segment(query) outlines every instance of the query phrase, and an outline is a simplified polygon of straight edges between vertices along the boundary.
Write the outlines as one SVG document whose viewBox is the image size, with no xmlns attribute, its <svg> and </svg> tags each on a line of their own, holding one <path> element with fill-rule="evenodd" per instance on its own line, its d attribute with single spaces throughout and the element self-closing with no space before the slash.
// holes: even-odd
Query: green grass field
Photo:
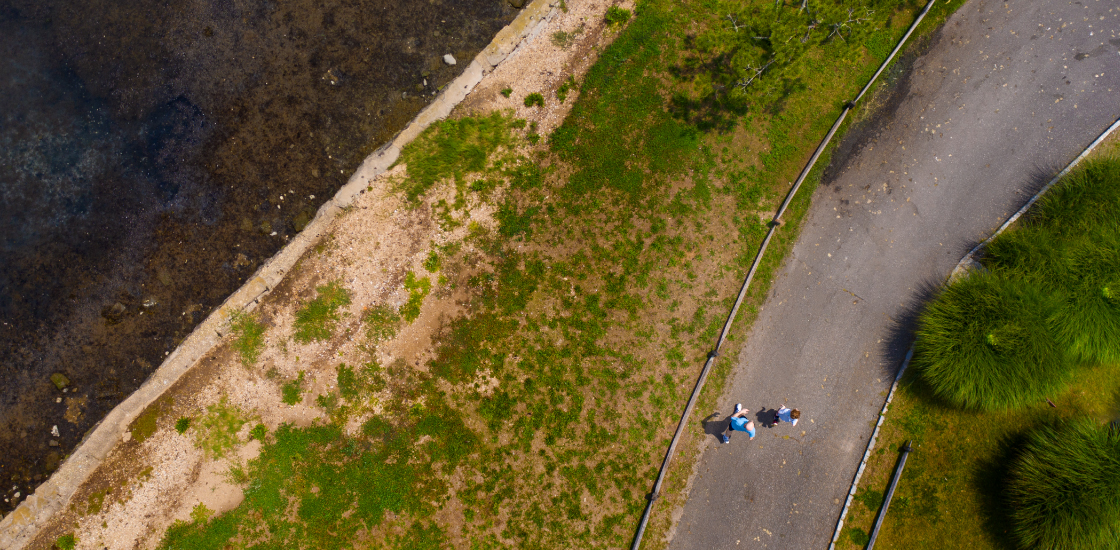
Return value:
<svg viewBox="0 0 1120 550">
<path fill-rule="evenodd" d="M 696 44 L 696 34 L 723 27 L 725 17 L 708 2 L 642 1 L 628 19 L 614 11 L 618 36 L 579 84 L 580 95 L 567 120 L 550 136 L 538 136 L 536 127 L 500 114 L 437 123 L 401 154 L 409 173 L 397 190 L 419 208 L 436 185 L 454 191 L 454 198 L 429 204 L 437 222 L 447 229 L 467 225 L 467 241 L 431 251 L 424 273 L 408 273 L 409 302 L 400 312 L 370 306 L 363 314 L 369 347 L 415 319 L 427 296 L 466 289 L 470 294 L 469 312 L 444 326 L 434 358 L 421 371 L 401 362 L 338 366 L 339 392 L 317 400 L 333 421 L 306 428 L 285 426 L 265 435 L 262 455 L 244 470 L 246 501 L 233 511 L 172 526 L 162 548 L 543 548 L 614 548 L 628 545 L 680 411 L 780 199 L 845 102 L 856 94 L 916 11 L 880 9 L 851 40 L 814 39 L 765 84 L 729 102 L 719 96 L 723 52 Z M 733 339 L 742 339 L 797 232 L 827 156 L 794 201 L 742 309 Z M 646 548 L 660 548 L 697 448 L 685 441 L 646 537 Z M 331 338 L 334 297 L 349 296 L 341 286 L 320 291 L 297 320 L 297 339 Z M 700 407 L 712 406 L 734 358 L 717 362 Z M 467 220 L 470 206 L 489 201 L 496 207 L 496 231 Z M 370 410 L 376 397 L 379 411 L 351 438 L 340 429 L 348 417 Z M 776 8 L 767 0 L 744 4 L 756 11 Z M 932 25 L 961 2 L 942 6 Z M 536 139 L 547 139 L 547 147 L 525 150 Z M 702 436 L 698 418 L 687 437 Z"/>
</svg>

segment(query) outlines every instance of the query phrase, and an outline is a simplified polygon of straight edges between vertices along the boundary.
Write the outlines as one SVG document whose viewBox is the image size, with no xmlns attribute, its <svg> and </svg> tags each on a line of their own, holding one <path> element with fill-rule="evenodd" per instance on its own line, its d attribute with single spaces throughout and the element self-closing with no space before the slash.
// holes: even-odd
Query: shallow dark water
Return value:
<svg viewBox="0 0 1120 550">
<path fill-rule="evenodd" d="M 506 0 L 348 1 L 135 0 L 131 1 L 0 0 L 0 450 L 0 511 L 7 512 L 40 483 L 103 415 L 141 384 L 191 329 L 297 232 L 350 175 L 363 158 L 394 135 L 516 15 Z M 65 374 L 72 386 L 60 392 L 49 379 L 56 371 Z M 452 68 L 440 60 L 450 52 L 461 62 Z"/>
</svg>

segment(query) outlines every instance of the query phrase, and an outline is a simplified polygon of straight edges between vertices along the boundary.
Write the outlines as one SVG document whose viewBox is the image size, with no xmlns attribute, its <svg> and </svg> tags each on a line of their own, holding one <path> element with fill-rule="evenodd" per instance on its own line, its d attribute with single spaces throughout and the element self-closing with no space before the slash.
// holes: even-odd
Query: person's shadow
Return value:
<svg viewBox="0 0 1120 550">
<path fill-rule="evenodd" d="M 763 407 L 755 414 L 756 422 L 760 425 L 767 428 L 773 428 L 775 424 L 774 420 L 777 410 L 775 409 L 768 409 Z"/>
<path fill-rule="evenodd" d="M 710 415 L 702 420 L 703 427 L 705 433 L 714 437 L 718 440 L 720 440 L 720 435 L 723 434 L 728 426 L 728 418 L 722 415 L 719 411 L 715 411 Z"/>
</svg>

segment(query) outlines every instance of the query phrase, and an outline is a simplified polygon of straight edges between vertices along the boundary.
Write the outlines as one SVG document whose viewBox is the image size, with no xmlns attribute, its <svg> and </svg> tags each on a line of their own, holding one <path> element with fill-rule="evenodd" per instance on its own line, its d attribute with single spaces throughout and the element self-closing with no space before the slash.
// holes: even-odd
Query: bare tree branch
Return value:
<svg viewBox="0 0 1120 550">
<path fill-rule="evenodd" d="M 830 38 L 835 35 L 846 41 L 845 34 L 850 35 L 852 31 L 852 25 L 856 25 L 871 20 L 870 16 L 874 13 L 872 10 L 866 10 L 866 17 L 854 17 L 855 8 L 849 8 L 846 21 L 834 23 L 830 25 L 831 31 L 827 38 Z"/>
<path fill-rule="evenodd" d="M 771 58 L 766 64 L 760 67 L 755 67 L 751 66 L 747 67 L 747 71 L 753 71 L 753 75 L 748 79 L 745 80 L 741 79 L 734 85 L 739 88 L 744 90 L 762 75 L 770 65 L 774 63 L 775 59 Z"/>
<path fill-rule="evenodd" d="M 727 14 L 726 18 L 731 22 L 734 31 L 738 33 L 740 26 L 736 18 L 733 14 Z"/>
</svg>

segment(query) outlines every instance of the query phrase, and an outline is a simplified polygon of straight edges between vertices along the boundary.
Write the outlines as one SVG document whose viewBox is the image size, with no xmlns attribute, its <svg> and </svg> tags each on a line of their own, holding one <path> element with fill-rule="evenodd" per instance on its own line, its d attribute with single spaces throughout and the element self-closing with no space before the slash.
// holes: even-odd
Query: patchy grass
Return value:
<svg viewBox="0 0 1120 550">
<path fill-rule="evenodd" d="M 540 136 L 537 128 L 497 114 L 436 123 L 401 154 L 408 168 L 397 189 L 414 205 L 429 204 L 441 228 L 467 227 L 466 246 L 439 251 L 441 282 L 406 273 L 409 300 L 395 318 L 384 309 L 367 308 L 363 314 L 371 352 L 403 322 L 416 319 L 428 294 L 454 287 L 464 314 L 442 323 L 427 363 L 417 366 L 400 358 L 382 367 L 372 354 L 361 365 L 338 365 L 338 395 L 320 405 L 332 407 L 329 421 L 303 428 L 283 425 L 269 436 L 259 459 L 247 466 L 246 500 L 239 508 L 207 520 L 173 526 L 162 543 L 163 548 L 349 547 L 358 535 L 384 548 L 473 548 L 620 547 L 628 545 L 678 415 L 767 228 L 758 213 L 773 212 L 805 160 L 874 63 L 861 44 L 831 43 L 805 59 L 814 74 L 839 75 L 808 88 L 798 87 L 775 103 L 729 115 L 732 127 L 706 126 L 674 110 L 666 98 L 691 90 L 692 80 L 670 70 L 691 54 L 693 27 L 723 24 L 707 3 L 645 1 L 588 73 L 568 119 L 550 136 Z M 747 298 L 733 338 L 742 339 L 796 235 L 827 156 L 792 205 Z M 691 468 L 696 439 L 685 440 L 645 542 L 658 549 Z M 733 360 L 717 362 L 702 399 L 706 404 L 719 395 Z M 469 207 L 488 202 L 494 208 L 496 231 L 470 218 Z M 517 147 L 532 138 L 547 139 L 547 151 L 527 153 Z M 749 128 L 757 150 L 739 148 L 741 129 Z M 341 427 L 354 418 L 363 419 L 360 435 L 349 436 Z M 454 198 L 433 200 L 428 191 L 454 191 Z M 704 436 L 698 421 L 687 437 Z M 630 410 L 651 411 L 636 418 L 622 414 Z"/>
<path fill-rule="evenodd" d="M 565 101 L 570 91 L 576 87 L 577 85 L 573 77 L 569 76 L 557 89 L 556 96 L 561 103 Z"/>
<path fill-rule="evenodd" d="M 409 176 L 402 184 L 401 190 L 410 201 L 414 201 L 438 181 L 450 177 L 460 180 L 466 173 L 483 171 L 490 161 L 490 154 L 499 146 L 508 143 L 507 121 L 499 112 L 487 117 L 468 118 L 445 120 L 433 125 L 428 132 L 428 139 L 414 141 L 405 146 L 398 162 L 407 164 Z"/>
<path fill-rule="evenodd" d="M 583 25 L 571 31 L 567 31 L 559 30 L 554 32 L 551 36 L 551 41 L 554 46 L 563 49 L 567 49 L 583 31 L 584 29 Z"/>
<path fill-rule="evenodd" d="M 385 340 L 393 338 L 396 334 L 401 322 L 401 316 L 395 311 L 387 305 L 381 304 L 366 308 L 363 314 L 363 321 L 366 327 L 366 332 L 369 339 L 376 343 Z"/>
<path fill-rule="evenodd" d="M 409 298 L 405 304 L 400 308 L 400 316 L 407 322 L 412 322 L 419 316 L 424 298 L 431 292 L 431 280 L 427 277 L 418 277 L 411 271 L 406 274 L 404 286 L 409 293 Z"/>
<path fill-rule="evenodd" d="M 131 438 L 138 443 L 142 443 L 149 437 L 154 434 L 158 427 L 160 419 L 171 410 L 174 404 L 174 399 L 170 396 L 166 396 L 159 399 L 147 408 L 134 420 L 130 426 L 130 430 Z"/>
<path fill-rule="evenodd" d="M 304 371 L 299 371 L 297 378 L 286 383 L 282 387 L 282 402 L 289 405 L 295 405 L 302 402 L 303 383 L 305 376 Z"/>
<path fill-rule="evenodd" d="M 229 404 L 227 399 L 223 397 L 220 402 L 207 407 L 207 412 L 198 422 L 194 432 L 196 445 L 205 451 L 210 457 L 222 458 L 226 452 L 240 444 L 237 434 L 248 420 L 245 414 L 237 407 Z"/>
<path fill-rule="evenodd" d="M 239 355 L 243 364 L 248 367 L 254 365 L 264 347 L 264 335 L 267 328 L 252 316 L 243 312 L 235 312 L 231 317 L 231 329 L 234 334 L 232 346 Z"/>
<path fill-rule="evenodd" d="M 317 297 L 308 303 L 296 313 L 294 338 L 297 342 L 304 343 L 327 340 L 332 336 L 335 326 L 341 318 L 340 309 L 350 304 L 350 292 L 342 286 L 340 282 L 335 281 L 316 288 Z"/>
</svg>

